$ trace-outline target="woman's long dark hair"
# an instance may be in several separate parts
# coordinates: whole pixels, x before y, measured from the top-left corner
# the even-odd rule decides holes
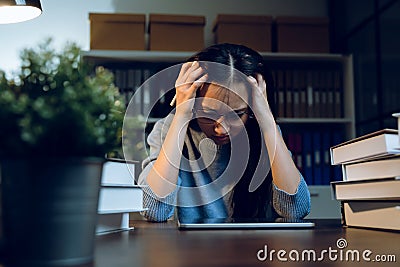
[[[213,62],[223,64],[232,67],[236,70],[241,72],[247,76],[251,76],[256,77],[257,72],[262,75],[267,83],[267,96],[272,112],[276,111],[274,97],[275,83],[271,71],[264,61],[263,57],[259,53],[248,47],[241,45],[225,43],[213,45],[199,52],[188,59],[188,62],[196,61]]]
[[[243,175],[234,189],[232,202],[233,204],[233,213],[232,217],[239,218],[259,218],[272,217],[276,215],[272,209],[271,196],[272,177],[271,172],[265,174],[266,178],[262,184],[253,192],[249,192],[249,185],[258,164],[261,164],[261,168],[268,169],[266,159],[260,159],[261,148],[264,142],[262,138],[259,126],[255,119],[249,119],[246,124],[247,135],[252,137],[250,139],[250,154],[247,166]],[[265,64],[262,56],[254,50],[242,45],[230,44],[225,43],[211,46],[189,58],[188,62],[194,61],[213,62],[226,65],[248,76],[256,77],[257,74],[261,74],[267,82],[267,97],[272,111],[275,111],[274,95],[274,81],[270,70]]]

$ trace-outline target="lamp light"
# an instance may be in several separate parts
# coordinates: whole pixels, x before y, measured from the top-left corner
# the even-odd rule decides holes
[[[0,0],[0,24],[16,23],[25,21],[36,18],[42,13],[42,9],[41,5],[40,0]]]

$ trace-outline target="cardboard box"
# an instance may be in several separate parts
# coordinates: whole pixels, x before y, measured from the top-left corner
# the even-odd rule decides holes
[[[149,50],[160,51],[198,51],[204,49],[204,34],[205,16],[199,16],[177,15],[157,14],[149,14]]]
[[[145,50],[145,14],[123,14],[113,13],[109,14],[103,13],[89,13],[90,25],[90,49],[119,50]]]
[[[257,51],[262,51],[267,52],[271,51],[271,34],[272,16],[240,15],[218,14],[213,26],[213,30],[215,43],[228,43],[241,44],[249,47]]]
[[[329,22],[328,18],[317,17],[313,18],[309,17],[294,17],[280,16],[276,18],[277,48],[277,52],[296,52],[319,53],[329,53]]]

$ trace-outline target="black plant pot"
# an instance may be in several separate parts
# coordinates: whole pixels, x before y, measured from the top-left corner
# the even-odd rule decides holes
[[[93,261],[95,231],[97,219],[97,210],[103,159],[95,158],[58,158],[50,159],[2,160],[1,165],[3,220],[3,228],[5,248],[5,262],[11,266],[69,266],[89,263]]]

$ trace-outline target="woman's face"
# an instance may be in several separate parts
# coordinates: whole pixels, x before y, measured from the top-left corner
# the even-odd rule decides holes
[[[202,131],[218,145],[227,144],[241,132],[244,130],[244,125],[247,121],[249,117],[248,112],[248,94],[244,84],[237,84],[234,90],[238,93],[235,93],[227,89],[211,83],[212,84],[206,84],[200,89],[199,96],[196,100],[195,108],[195,117]]]

